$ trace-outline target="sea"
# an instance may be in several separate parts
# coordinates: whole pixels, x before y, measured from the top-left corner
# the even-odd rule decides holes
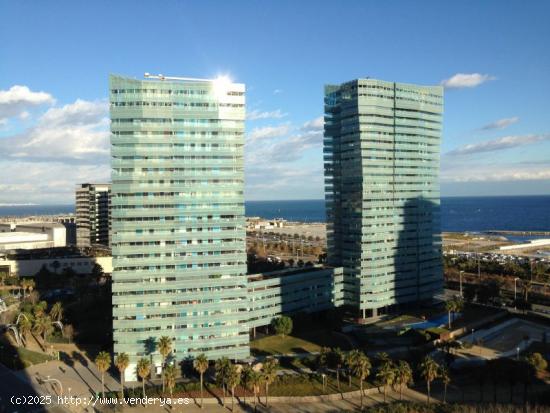
[[[487,197],[442,197],[441,202],[441,221],[442,231],[457,232],[480,232],[493,230],[510,231],[550,231],[550,195],[546,196],[509,196]],[[292,221],[313,222],[325,222],[325,205],[324,200],[282,200],[280,201],[245,201],[246,216],[257,216],[269,219],[280,218]],[[74,212],[74,205],[34,205],[4,206],[0,205],[0,216],[20,216],[66,214]]]

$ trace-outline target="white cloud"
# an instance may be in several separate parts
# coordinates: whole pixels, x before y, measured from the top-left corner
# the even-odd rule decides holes
[[[550,179],[550,161],[541,163],[537,162],[513,162],[507,163],[497,162],[489,163],[485,162],[481,163],[471,163],[455,162],[451,159],[443,159],[441,166],[441,182],[503,182],[514,181],[545,180]]]
[[[279,89],[275,89],[273,92],[274,95],[280,94],[284,91],[280,89]]]
[[[505,118],[497,120],[486,125],[481,128],[481,130],[499,130],[504,129],[511,125],[516,123],[519,121],[519,117],[515,117]]]
[[[272,111],[264,111],[254,110],[248,113],[246,117],[247,117],[247,120],[271,119],[277,119],[282,118],[287,116],[288,114],[283,112],[279,109]]]
[[[263,127],[255,128],[248,134],[247,139],[247,143],[253,143],[259,140],[271,139],[281,137],[289,133],[290,129],[290,124],[284,124],[277,126],[267,126]]]
[[[83,164],[88,163],[107,162],[109,153],[109,135],[108,104],[103,101],[90,102],[78,100],[62,107],[51,108],[42,115],[35,126],[17,135],[0,140],[0,152],[4,153],[4,158],[22,160],[46,162],[51,161],[58,161]]]
[[[446,153],[447,156],[457,156],[470,155],[480,153],[497,151],[507,149],[524,146],[550,139],[550,134],[542,134],[536,135],[529,135],[507,136],[491,140],[462,146]]]
[[[9,174],[0,174],[0,203],[26,203],[30,202],[38,204],[51,203],[57,204],[74,202],[74,192],[76,184],[84,182],[106,182],[110,180],[110,168],[108,163],[93,165],[75,165],[59,162],[38,163],[30,161],[7,161],[1,160],[0,169],[9,171]]]
[[[302,127],[302,130],[309,131],[323,131],[324,127],[324,116],[320,116],[310,121],[304,123]]]
[[[29,108],[41,105],[55,103],[55,99],[49,93],[43,92],[37,92],[31,91],[27,86],[15,85],[7,90],[0,90],[0,121],[13,117],[20,116],[28,110]]]
[[[495,77],[487,74],[474,73],[468,74],[458,73],[448,79],[441,81],[441,85],[448,89],[459,88],[472,88],[480,85],[488,81],[497,79]]]

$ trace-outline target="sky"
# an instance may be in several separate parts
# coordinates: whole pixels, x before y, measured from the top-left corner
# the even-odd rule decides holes
[[[441,192],[443,196],[465,196],[550,194],[550,26],[547,20],[550,10],[549,1],[352,1],[153,1],[0,1],[0,204],[34,203],[43,204],[73,203],[76,183],[110,181],[109,152],[108,77],[110,73],[142,78],[144,72],[168,75],[212,78],[223,74],[247,86],[247,110],[245,154],[246,200],[323,199],[322,131],[323,85],[364,77],[445,87],[444,129],[441,150]]]

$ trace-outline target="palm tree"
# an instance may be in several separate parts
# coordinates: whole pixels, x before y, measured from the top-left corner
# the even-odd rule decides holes
[[[32,329],[33,333],[41,335],[43,339],[43,343],[46,344],[48,334],[50,334],[53,328],[51,320],[49,316],[42,315],[35,318],[33,327]]]
[[[344,363],[345,365],[347,370],[348,382],[350,388],[352,384],[352,376],[355,363],[355,361],[360,355],[361,354],[359,350],[355,349],[356,350],[348,351],[345,355]]]
[[[383,383],[384,391],[384,403],[386,403],[387,391],[387,387],[393,385],[396,376],[396,372],[393,363],[390,359],[384,359],[378,370],[376,377]]]
[[[230,368],[228,373],[227,382],[228,386],[231,390],[231,410],[233,413],[234,409],[234,393],[235,387],[239,385],[241,380],[241,377],[240,366],[235,365],[233,364]]]
[[[402,394],[403,386],[407,386],[412,383],[413,379],[413,373],[411,368],[409,364],[404,360],[400,360],[397,366],[396,371],[396,381],[399,386],[400,396],[400,400],[402,400]]]
[[[223,394],[223,398],[222,405],[225,406],[226,388],[226,384],[231,364],[227,357],[222,357],[215,362],[216,380],[222,388]]]
[[[451,329],[451,313],[455,311],[455,301],[453,298],[445,303],[445,307],[448,313],[448,328]]]
[[[115,364],[120,373],[121,387],[121,391],[122,399],[124,396],[124,374],[129,364],[129,358],[127,354],[125,353],[121,353],[116,356],[115,360]]]
[[[427,386],[427,399],[428,405],[430,402],[430,388],[431,382],[437,378],[439,373],[439,366],[430,356],[426,356],[420,366],[420,373],[426,382]]]
[[[241,379],[244,390],[244,403],[246,406],[246,391],[249,390],[251,383],[251,378],[253,371],[252,367],[249,365],[245,365],[244,369],[243,367],[242,375]]]
[[[193,366],[196,371],[200,374],[200,378],[201,398],[201,410],[203,407],[203,378],[204,374],[208,368],[209,367],[209,363],[207,357],[203,354],[199,354],[193,361]]]
[[[370,373],[371,364],[369,359],[364,353],[360,352],[354,361],[353,369],[353,373],[359,378],[360,382],[361,406],[361,410],[363,407],[363,381],[367,378]]]
[[[177,370],[176,372],[176,367],[173,365],[167,365],[165,369],[166,386],[170,392],[170,396],[172,399],[173,395],[173,390],[175,386],[176,378]]]
[[[165,387],[164,367],[167,358],[172,351],[172,340],[167,336],[163,336],[158,339],[157,348],[160,353],[162,357],[162,362],[161,366],[162,374],[162,390],[164,393]]]
[[[106,371],[110,368],[111,364],[111,358],[110,354],[104,351],[101,351],[95,359],[95,363],[99,372],[101,373],[102,395],[104,395],[104,375]]]
[[[52,307],[50,311],[50,317],[55,321],[60,321],[62,318],[63,314],[63,310],[62,303],[60,302],[56,302]]]
[[[263,381],[263,376],[259,372],[252,370],[252,372],[250,378],[250,383],[253,389],[254,397],[254,412],[256,412],[257,408],[257,403],[260,387]]]
[[[450,373],[448,368],[446,366],[442,366],[439,371],[439,375],[444,385],[444,392],[443,403],[446,403],[447,388],[451,381]]]
[[[275,359],[269,359],[264,362],[262,369],[262,375],[265,386],[266,408],[268,408],[268,403],[269,385],[274,381],[276,376],[277,360]]]
[[[337,383],[338,390],[340,390],[340,368],[341,370],[343,363],[344,365],[344,354],[340,348],[335,348],[332,352],[332,356],[331,358],[334,365],[336,369],[336,373]]]
[[[328,347],[322,347],[319,354],[317,358],[317,363],[319,368],[324,368],[327,366],[331,352],[331,349]]]
[[[28,316],[24,315],[26,316],[20,318],[19,322],[17,325],[18,330],[20,335],[23,339],[23,343],[26,344],[27,338],[27,336],[30,332],[32,328],[32,322],[31,320]]]
[[[151,369],[151,363],[149,359],[145,358],[141,358],[138,362],[137,364],[136,371],[139,377],[141,378],[142,382],[142,395],[144,399],[146,397],[145,390],[145,379],[150,375]]]

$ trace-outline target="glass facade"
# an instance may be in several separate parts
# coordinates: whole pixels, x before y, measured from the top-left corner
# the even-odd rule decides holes
[[[443,106],[443,88],[438,86],[420,86],[369,79],[359,79],[339,85],[325,86],[325,126],[324,149],[328,258],[330,264],[344,266],[344,303],[362,310],[363,317],[376,315],[396,305],[429,300],[442,289],[443,278],[441,254],[439,176],[440,148]]]
[[[161,359],[152,343],[162,336],[173,338],[176,362],[204,353],[211,359],[226,356],[237,359],[249,356],[248,310],[245,241],[243,150],[244,144],[245,86],[223,80],[211,80],[164,78],[153,80],[139,80],[116,76],[110,76],[110,95],[112,176],[113,324],[115,353],[126,352],[130,357],[131,363],[127,371],[127,378],[135,377],[135,362],[142,357],[151,357],[158,366]]]

